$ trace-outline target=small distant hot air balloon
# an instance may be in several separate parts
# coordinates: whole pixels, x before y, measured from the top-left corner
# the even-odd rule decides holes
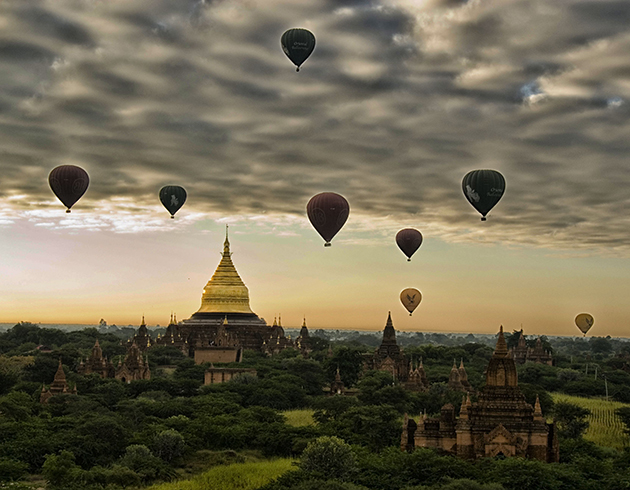
[[[407,228],[399,231],[396,236],[396,242],[398,246],[404,254],[408,257],[407,261],[411,261],[411,257],[418,249],[422,243],[423,239],[422,234],[418,230],[411,228]]]
[[[282,49],[286,55],[297,67],[296,71],[299,71],[300,67],[310,55],[314,49],[316,41],[314,35],[308,30],[300,28],[292,28],[283,33],[281,40]]]
[[[307,205],[307,215],[312,225],[325,241],[325,247],[330,247],[332,239],[344,225],[348,218],[349,214],[349,205],[347,200],[342,196],[338,194],[330,192],[325,192],[314,196],[310,200]]]
[[[594,320],[593,316],[587,313],[581,313],[576,316],[575,321],[577,326],[585,337],[590,328],[594,325]]]
[[[187,197],[187,193],[183,187],[174,185],[170,185],[162,187],[159,193],[159,197],[161,202],[171,215],[171,219],[174,219],[174,215],[184,204]]]
[[[465,196],[470,203],[482,216],[481,220],[485,222],[487,213],[498,203],[504,193],[506,185],[504,177],[498,171],[492,170],[474,170],[465,175],[462,182],[462,188]]]
[[[89,184],[89,177],[86,171],[78,166],[70,165],[62,165],[53,169],[49,175],[49,184],[52,190],[57,197],[67,208],[66,213],[71,213],[70,208],[84,195],[88,188]]]
[[[422,299],[422,295],[420,291],[414,288],[407,288],[402,291],[400,295],[400,299],[404,307],[409,311],[409,315],[412,316],[413,311],[415,310],[420,303]]]

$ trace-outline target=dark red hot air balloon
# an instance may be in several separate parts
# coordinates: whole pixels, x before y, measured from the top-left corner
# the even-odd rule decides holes
[[[325,247],[331,246],[330,242],[333,238],[343,226],[348,218],[349,214],[349,204],[345,198],[338,194],[329,192],[326,192],[313,196],[307,204],[307,211],[308,217],[312,225],[325,241]]]
[[[52,190],[57,197],[67,208],[66,213],[71,213],[70,208],[84,195],[88,188],[89,184],[89,177],[86,171],[78,166],[70,165],[62,165],[53,169],[49,175],[49,184]]]
[[[396,236],[396,242],[398,246],[404,254],[408,257],[407,261],[411,261],[411,257],[418,249],[422,243],[423,239],[422,234],[418,230],[411,228],[407,228],[399,231]]]

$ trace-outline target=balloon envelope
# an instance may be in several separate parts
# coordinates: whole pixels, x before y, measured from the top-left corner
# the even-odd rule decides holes
[[[498,203],[504,193],[506,185],[504,177],[498,172],[494,170],[474,170],[465,175],[462,182],[462,188],[465,196],[470,203],[482,216],[481,220],[485,222],[487,213]]]
[[[412,256],[418,249],[422,243],[423,239],[422,234],[418,230],[411,228],[407,228],[399,231],[396,236],[396,242],[398,246],[404,254],[408,257],[408,261],[410,261]]]
[[[282,49],[287,56],[297,67],[298,72],[299,68],[310,55],[315,47],[315,37],[311,32],[305,29],[297,28],[292,28],[283,33],[281,40]]]
[[[409,312],[410,316],[420,303],[422,298],[420,291],[414,288],[407,288],[402,291],[400,295],[400,299],[403,305]]]
[[[594,319],[591,315],[586,313],[582,313],[577,315],[575,319],[575,323],[583,334],[586,335],[586,334],[594,324]]]
[[[307,215],[312,225],[325,241],[325,246],[331,246],[330,242],[347,221],[349,214],[349,205],[346,199],[337,193],[326,192],[313,196],[307,204]]]
[[[89,177],[86,171],[78,166],[70,165],[64,165],[54,168],[49,175],[49,184],[52,190],[57,197],[67,208],[66,212],[69,213],[72,206],[84,195],[88,188],[89,184]]]
[[[161,202],[171,215],[171,218],[174,218],[174,214],[184,205],[187,197],[187,193],[183,187],[174,185],[163,186],[159,193],[159,197]]]

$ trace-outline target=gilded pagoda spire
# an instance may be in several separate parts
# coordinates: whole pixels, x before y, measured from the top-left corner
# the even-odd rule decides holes
[[[254,314],[249,305],[249,294],[248,289],[240,277],[231,259],[230,244],[228,236],[228,229],[226,225],[226,236],[221,260],[215,272],[203,290],[201,306],[197,313],[231,313]]]

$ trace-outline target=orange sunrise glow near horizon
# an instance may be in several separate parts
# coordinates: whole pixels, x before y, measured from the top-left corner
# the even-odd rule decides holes
[[[528,335],[579,335],[573,322],[575,315],[588,309],[597,320],[589,335],[625,336],[624,313],[611,311],[614,303],[623,304],[624,279],[617,268],[626,258],[568,257],[549,251],[491,244],[449,244],[429,236],[409,263],[390,237],[378,231],[341,232],[328,250],[308,223],[280,226],[244,221],[230,226],[230,239],[234,265],[249,289],[251,309],[270,324],[279,313],[284,327],[299,327],[305,315],[309,328],[382,330],[389,310],[397,330],[495,334],[500,324],[508,331],[523,327]],[[14,257],[24,254],[23,262],[2,263],[12,288],[2,287],[0,324],[22,321],[69,324],[95,324],[103,317],[109,324],[138,325],[143,314],[148,325],[166,325],[173,311],[181,322],[199,309],[202,290],[218,265],[225,235],[223,220],[196,227],[174,225],[173,231],[142,234],[116,234],[102,231],[85,234],[47,230],[46,240],[32,240],[29,252],[11,249],[11,240],[1,240],[2,249]],[[400,291],[409,286],[418,287],[424,299],[411,318],[399,301]],[[40,258],[27,275],[19,268],[25,265],[31,252]],[[175,243],[179,253],[172,254]]]

